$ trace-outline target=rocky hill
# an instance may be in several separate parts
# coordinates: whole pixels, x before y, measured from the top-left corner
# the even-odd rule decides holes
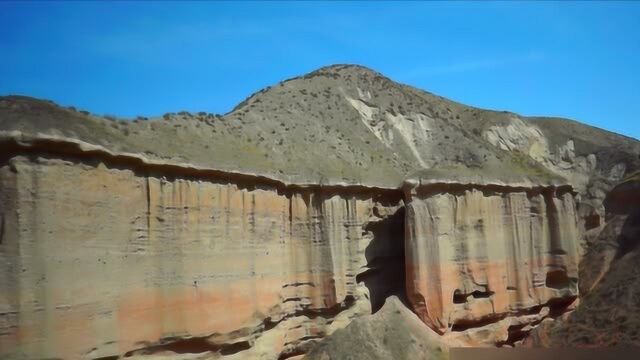
[[[0,273],[0,358],[94,358],[139,357],[284,359],[303,356],[325,338],[334,335],[323,349],[341,355],[345,340],[370,331],[368,322],[416,322],[388,351],[394,356],[425,354],[446,345],[518,346],[531,332],[571,313],[585,288],[600,282],[600,273],[583,271],[584,259],[594,259],[606,273],[610,258],[597,258],[592,246],[611,228],[604,204],[607,192],[625,176],[640,168],[639,141],[568,120],[524,117],[516,114],[472,108],[396,82],[368,68],[335,64],[256,92],[226,115],[178,112],[151,119],[117,120],[23,96],[0,97]],[[383,342],[384,334],[370,334]]]
[[[11,96],[0,98],[0,129],[65,136],[104,146],[115,151],[142,153],[152,158],[169,159],[215,168],[270,176],[291,183],[361,184],[396,188],[406,178],[425,169],[445,170],[445,177],[458,170],[495,178],[511,179],[521,177],[547,180],[558,175],[571,175],[571,170],[582,171],[591,166],[608,175],[614,166],[637,167],[640,148],[636,140],[567,120],[522,117],[517,114],[479,109],[463,105],[406,85],[399,84],[370,69],[353,65],[336,65],[323,68],[303,76],[287,80],[252,95],[225,115],[179,112],[145,120],[119,121],[59,107],[49,102],[30,98]],[[588,158],[593,153],[597,159]]]

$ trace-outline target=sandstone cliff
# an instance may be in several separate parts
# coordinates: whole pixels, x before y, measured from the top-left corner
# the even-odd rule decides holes
[[[85,358],[118,357],[249,358],[281,359],[303,355],[323,338],[364,315],[377,312],[389,297],[398,296],[434,331],[421,340],[437,339],[449,344],[504,346],[518,343],[535,327],[563,315],[577,304],[579,268],[584,238],[589,244],[605,226],[603,195],[626,173],[638,168],[639,142],[565,120],[528,118],[514,114],[471,108],[392,81],[368,69],[343,65],[324,68],[255,93],[227,115],[177,113],[148,121],[121,122],[23,97],[0,98],[0,321],[0,356],[11,358]]]
[[[154,164],[124,155],[116,156],[96,147],[51,139],[43,143],[4,138],[14,155],[1,167],[3,236],[1,258],[2,274],[2,349],[12,349],[15,357],[93,358],[117,354],[133,354],[167,350],[219,353],[226,356],[247,349],[243,356],[272,358],[302,351],[305,343],[346,324],[352,317],[370,312],[367,289],[355,277],[367,268],[366,247],[374,240],[383,244],[399,239],[384,239],[385,232],[363,231],[364,225],[382,221],[399,206],[400,197],[383,189],[296,188],[258,178],[248,181],[228,173],[223,177],[180,165]],[[186,343],[175,340],[184,337],[189,339]],[[369,259],[379,256],[368,252]]]
[[[588,244],[587,251],[580,265],[581,304],[574,313],[564,321],[554,323],[549,321],[533,332],[533,336],[527,340],[529,345],[540,346],[572,347],[579,346],[640,346],[640,337],[638,330],[640,323],[640,260],[640,207],[640,175],[636,173],[629,176],[608,194],[605,202],[607,213],[607,222],[602,232]]]
[[[375,311],[386,296],[408,294],[414,309],[426,324],[440,331],[451,325],[461,343],[500,344],[509,340],[509,330],[538,322],[550,314],[542,308],[554,299],[569,304],[575,299],[576,215],[570,187],[512,188],[501,185],[432,184],[416,186],[406,196],[399,190],[350,186],[294,186],[271,179],[205,169],[185,164],[151,161],[142,156],[116,153],[76,140],[10,133],[1,138],[5,153],[10,154],[1,170],[3,235],[3,302],[3,346],[15,357],[59,356],[65,358],[92,358],[121,354],[140,356],[162,352],[273,358],[301,355],[322,337],[348,324],[353,318]],[[516,266],[521,260],[532,265],[524,273]],[[498,239],[490,250],[487,236]],[[397,217],[407,202],[407,216]],[[548,276],[541,288],[540,276]],[[485,290],[478,297],[477,286]]]
[[[513,343],[534,325],[546,318],[565,311],[572,305],[578,294],[578,232],[574,196],[569,187],[522,188],[499,186],[462,186],[449,184],[442,186],[428,185],[410,189],[407,193],[406,235],[405,239],[408,298],[419,317],[437,331],[449,337],[467,340],[470,345]]]

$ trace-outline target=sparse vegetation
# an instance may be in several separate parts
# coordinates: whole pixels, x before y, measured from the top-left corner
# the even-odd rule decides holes
[[[548,176],[544,168],[524,154],[512,155],[487,143],[482,138],[482,129],[509,120],[500,113],[471,108],[407,86],[396,84],[384,77],[361,67],[338,66],[321,69],[303,77],[286,81],[277,86],[259,91],[238,105],[231,113],[220,116],[201,111],[193,115],[186,111],[161,115],[164,121],[151,121],[131,127],[131,131],[113,115],[105,115],[106,121],[99,118],[87,118],[88,112],[77,113],[78,121],[67,111],[55,124],[64,124],[60,131],[88,142],[112,144],[129,152],[151,152],[162,158],[178,157],[202,165],[234,169],[239,167],[258,173],[273,174],[273,163],[283,164],[282,171],[295,180],[306,181],[311,174],[323,174],[329,181],[354,182],[359,177],[371,183],[395,186],[419,166],[418,156],[428,166],[438,167],[450,159],[465,162],[476,172],[484,171],[488,163],[503,164],[504,171],[523,176]],[[576,140],[576,148],[587,147],[593,137],[585,135]],[[345,97],[362,100],[365,107],[358,111]],[[467,148],[478,149],[478,154],[468,155]],[[625,158],[625,163],[639,162],[636,151],[633,161]],[[547,135],[553,145],[559,142],[552,135]],[[136,116],[136,122],[149,119]],[[621,142],[617,138],[606,143]],[[552,123],[548,128],[559,128]],[[215,163],[210,157],[215,153]]]

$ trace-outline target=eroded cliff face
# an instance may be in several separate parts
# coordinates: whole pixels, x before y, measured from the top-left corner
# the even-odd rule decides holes
[[[419,317],[432,328],[447,337],[466,342],[470,345],[512,345],[523,338],[530,329],[545,318],[558,316],[573,306],[578,294],[578,243],[580,239],[574,197],[570,187],[549,187],[529,188],[501,186],[482,186],[451,184],[438,184],[407,188],[406,241],[406,270],[408,298]]]
[[[4,138],[0,183],[2,230],[0,248],[2,283],[0,342],[5,356],[17,358],[94,358],[119,355],[138,356],[160,353],[221,357],[284,358],[303,354],[322,338],[349,324],[354,318],[377,311],[389,296],[407,299],[422,321],[442,334],[447,343],[474,345],[511,343],[544,318],[562,314],[576,298],[576,211],[571,188],[452,184],[417,186],[404,194],[400,189],[328,186],[297,186],[259,177],[146,160],[143,156],[113,153],[100,147],[68,139],[45,137],[14,137]]]
[[[604,195],[626,174],[640,168],[640,141],[565,119],[535,118],[471,107],[395,82],[370,68],[334,64],[256,92],[225,115],[179,112],[148,120],[119,121],[23,96],[0,97],[0,358],[88,358],[156,355],[191,358],[287,358],[302,354],[320,340],[360,315],[377,312],[394,295],[398,300],[386,312],[405,304],[439,334],[438,344],[514,345],[538,324],[548,324],[575,306],[578,276],[583,278],[580,289],[589,291],[605,277],[619,252],[601,237],[615,238],[629,224],[625,216],[605,223]],[[345,333],[358,332],[389,317],[384,313],[374,314]],[[591,271],[577,273],[576,267],[584,246]],[[405,337],[386,354],[415,354],[419,347],[405,353]]]
[[[597,129],[588,127],[574,121],[551,118],[532,118],[526,119],[515,114],[509,114],[507,119],[484,127],[482,137],[497,148],[531,158],[551,172],[561,176],[568,181],[579,195],[576,199],[578,203],[578,216],[581,228],[585,230],[584,243],[580,244],[579,250],[582,252],[586,250],[587,243],[594,242],[605,226],[605,207],[603,203],[607,194],[624,176],[636,170],[639,166],[638,143],[632,139]]]
[[[580,283],[581,299],[580,306],[564,321],[546,322],[532,333],[526,342],[531,346],[556,347],[608,347],[612,346],[627,347],[637,347],[640,343],[640,334],[637,330],[640,326],[640,176],[638,172],[628,176],[608,193],[605,202],[607,224],[598,236],[588,243],[587,250],[580,264]]]
[[[375,192],[358,189],[295,188],[243,181],[229,174],[227,179],[176,173],[175,168],[132,164],[99,153],[41,153],[26,146],[4,160],[0,172],[2,239],[0,246],[0,354],[16,358],[94,358],[118,355],[141,355],[163,351],[258,358],[284,358],[305,352],[314,341],[349,323],[352,318],[372,311],[365,282],[358,283],[355,277],[368,271],[368,260],[378,257],[371,243],[389,243],[389,233],[366,229],[394,213],[401,203],[401,198],[383,189]]]

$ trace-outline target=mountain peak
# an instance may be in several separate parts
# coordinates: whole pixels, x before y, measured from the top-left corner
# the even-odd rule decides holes
[[[375,76],[382,76],[379,72],[364,66],[357,64],[334,64],[332,65],[324,66],[308,74],[309,75],[316,74],[320,75],[335,74],[343,75],[350,74],[363,74]]]
[[[637,154],[637,142],[561,120],[531,120],[514,114],[473,108],[394,81],[364,66],[349,64],[337,64],[323,67],[307,74],[275,84],[252,95],[224,116],[216,117],[203,113],[192,115],[174,114],[150,121],[120,122],[29,98],[21,97],[0,98],[0,129],[69,136],[91,143],[103,145],[109,149],[192,162],[198,165],[267,175],[288,182],[302,183],[355,184],[395,187],[407,178],[451,179],[454,175],[463,180],[481,177],[503,181],[519,181],[523,178],[536,178],[545,183],[555,179],[557,175],[528,155],[531,149],[543,148],[535,156],[546,156],[556,148],[566,149],[569,137],[576,156],[587,156],[592,148],[605,149],[616,143],[626,144],[625,154]],[[637,160],[612,154],[611,158],[596,164],[626,163],[629,169]]]
[[[376,80],[381,80],[392,81],[380,73],[374,70],[364,66],[356,64],[335,64],[331,65],[325,66],[299,77],[293,79],[311,79],[317,77],[322,77],[335,79],[352,80],[367,80],[371,81]]]

